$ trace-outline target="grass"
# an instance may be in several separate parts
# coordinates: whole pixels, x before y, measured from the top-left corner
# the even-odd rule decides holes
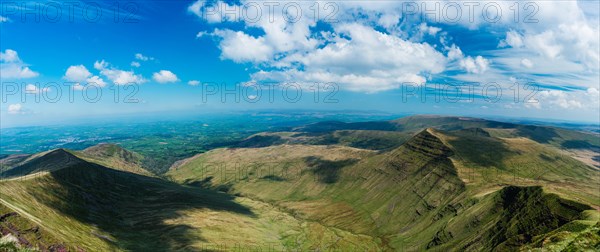
[[[260,133],[240,142],[239,148],[217,148],[178,163],[163,176],[170,181],[145,173],[145,157],[113,145],[98,146],[81,152],[57,151],[28,157],[24,164],[4,173],[5,177],[25,176],[0,182],[0,196],[8,210],[17,212],[57,241],[69,241],[88,250],[154,251],[177,250],[207,250],[228,251],[238,249],[376,251],[420,250],[499,251],[552,249],[569,251],[581,248],[596,250],[600,241],[598,236],[600,200],[596,186],[600,181],[597,170],[565,154],[560,143],[588,136],[547,127],[531,126],[524,127],[470,118],[413,117],[385,123],[320,123],[296,129],[292,132]]]
[[[574,181],[590,181],[596,173],[580,162],[566,157],[548,146],[518,138],[500,139],[479,130],[453,134],[435,130],[428,130],[420,133],[399,148],[381,154],[371,153],[349,156],[347,147],[325,147],[302,145],[287,145],[262,148],[217,150],[203,154],[167,174],[176,181],[184,181],[210,175],[213,188],[227,183],[232,193],[277,205],[286,209],[303,219],[316,222],[356,234],[367,236],[379,241],[378,248],[393,250],[401,248],[424,249],[464,248],[469,249],[498,247],[507,242],[512,242],[513,233],[529,232],[533,230],[507,231],[510,235],[491,243],[484,243],[485,231],[500,227],[511,230],[511,224],[498,224],[504,213],[513,211],[510,206],[498,206],[497,195],[502,194],[502,185],[515,184],[526,186],[525,199],[532,199],[542,195],[541,189],[530,186],[541,185],[550,192],[561,191],[560,195],[569,198],[587,198],[583,202],[594,203],[597,196],[592,185],[567,192]],[[550,218],[560,218],[565,214],[560,206],[569,200],[547,195],[546,211],[541,205],[532,205],[530,217],[543,212]],[[240,176],[236,179],[219,172],[215,165],[250,164],[258,160],[265,161],[256,166],[239,166],[238,170],[250,170],[250,176]],[[328,164],[321,168],[325,174],[334,175],[324,183],[322,174],[314,172],[314,167],[324,159]],[[252,176],[260,173],[261,168],[276,174],[278,179],[257,179]],[[506,152],[485,166],[479,161],[489,159],[477,155]],[[539,232],[546,232],[567,223],[562,220]],[[533,171],[515,165],[525,163],[543,170]],[[540,226],[544,219],[530,219],[529,226]],[[478,148],[469,146],[469,140],[482,143]],[[535,242],[531,240],[520,241],[519,246]],[[483,171],[494,171],[495,176],[487,176]],[[527,209],[525,203],[514,209]],[[551,202],[563,202],[553,208]],[[465,175],[473,177],[470,181],[463,179]],[[471,169],[472,174],[465,174],[466,169]],[[350,156],[354,162],[346,162]]]
[[[57,240],[70,242],[86,250],[162,251],[211,249],[228,251],[237,246],[244,249],[264,249],[271,246],[275,249],[290,248],[304,249],[334,247],[344,248],[355,246],[362,248],[377,248],[372,238],[358,235],[314,222],[299,219],[290,213],[268,203],[247,198],[238,198],[212,189],[186,186],[155,178],[108,168],[81,160],[65,168],[44,173],[25,179],[1,181],[0,197],[6,200],[5,204],[31,216],[40,222],[39,226]]]

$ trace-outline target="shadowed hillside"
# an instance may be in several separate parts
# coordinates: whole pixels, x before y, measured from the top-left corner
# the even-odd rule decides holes
[[[191,209],[210,209],[216,211],[225,211],[252,216],[252,212],[246,207],[234,202],[232,196],[205,189],[191,188],[155,178],[115,170],[81,160],[63,150],[56,150],[8,172],[10,176],[18,173],[15,171],[30,172],[48,171],[24,180],[20,179],[2,182],[0,194],[11,206],[16,206],[42,220],[43,226],[48,228],[51,233],[60,233],[56,238],[78,244],[91,251],[95,248],[117,248],[136,251],[163,251],[187,248],[193,241],[204,239],[187,224],[168,224],[168,220],[179,218],[180,212]],[[62,222],[64,218],[72,219],[67,223]],[[52,216],[54,212],[60,216]],[[59,169],[58,164],[64,165]],[[53,164],[49,166],[40,164]]]

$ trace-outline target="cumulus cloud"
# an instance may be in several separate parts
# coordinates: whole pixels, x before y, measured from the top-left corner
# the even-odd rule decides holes
[[[91,76],[92,75],[85,66],[81,65],[78,65],[74,66],[70,66],[66,71],[64,78],[67,80],[75,82],[81,82],[85,80]]]
[[[320,48],[316,48],[317,42],[308,38],[296,39],[296,45],[292,42],[284,43],[285,39],[296,36],[285,32],[279,34],[283,39],[277,42],[271,41],[269,36],[253,37],[240,31],[216,30],[213,34],[221,38],[220,47],[222,51],[222,58],[232,60],[236,62],[250,62],[259,63],[271,69],[252,74],[253,79],[259,81],[295,81],[308,83],[321,82],[334,82],[349,90],[360,92],[378,92],[396,88],[403,82],[425,83],[428,73],[438,73],[444,70],[445,57],[428,44],[407,41],[396,36],[377,31],[371,27],[358,24],[342,24],[334,27],[336,34],[331,34],[327,39],[327,44]]]
[[[427,82],[430,78],[447,77],[455,80],[480,82],[516,76],[524,80],[534,80],[547,85],[589,87],[590,83],[597,83],[598,69],[598,26],[591,22],[598,19],[596,11],[593,18],[586,17],[577,1],[532,1],[539,12],[533,17],[541,22],[523,22],[527,16],[522,13],[517,17],[510,10],[514,9],[514,2],[498,2],[494,4],[504,11],[496,22],[489,22],[489,13],[482,13],[487,1],[476,1],[474,16],[469,15],[466,8],[462,8],[462,15],[457,22],[452,23],[440,15],[427,15],[415,14],[415,18],[397,15],[402,12],[404,1],[353,1],[335,2],[339,10],[333,18],[338,22],[326,22],[324,15],[314,18],[302,18],[296,22],[286,22],[281,14],[285,2],[281,1],[274,9],[275,16],[271,19],[264,17],[254,22],[222,12],[225,8],[240,10],[242,5],[250,1],[244,0],[233,3],[203,1],[199,0],[189,6],[188,11],[198,16],[215,29],[198,32],[197,37],[213,37],[221,51],[221,59],[253,65],[256,70],[250,74],[251,81],[290,81],[310,83],[328,81],[338,83],[341,88],[366,93],[384,91],[398,87],[399,82],[408,81]],[[484,51],[479,50],[472,56],[473,47],[464,52],[460,48],[459,41],[452,37],[454,29],[441,31],[442,23],[449,23],[496,36],[495,41],[502,40],[497,48]],[[249,28],[256,28],[259,33],[248,33],[243,30],[237,30],[228,25],[219,26],[225,22],[235,22]],[[439,2],[441,6],[457,2],[448,0],[422,2],[433,8]],[[324,29],[316,28],[318,20],[331,25]],[[310,10],[309,6],[300,2],[302,10]],[[417,9],[424,10],[420,1]],[[357,28],[350,32],[346,27]],[[439,41],[432,41],[434,35]]]
[[[448,50],[447,56],[448,60],[462,59],[464,56],[462,51],[459,47],[454,44],[451,47],[447,48]]]
[[[597,88],[588,88],[587,90],[570,92],[559,90],[547,90],[541,91],[528,102],[536,105],[530,105],[527,107],[542,108],[547,108],[574,109],[599,110],[600,102],[600,93]]]
[[[156,82],[163,83],[170,83],[177,82],[178,80],[177,76],[175,74],[168,70],[160,70],[160,71],[153,74],[153,78]]]
[[[506,47],[508,46],[516,48],[520,48],[524,45],[523,40],[520,34],[513,30],[509,30],[506,34],[506,38],[500,42],[499,46],[502,47]]]
[[[226,59],[230,59],[237,63],[248,62],[262,62],[270,60],[274,52],[273,48],[267,45],[264,37],[254,37],[240,31],[222,30],[216,29],[213,35],[220,37],[221,40],[218,47],[221,49],[221,58]]]
[[[40,74],[30,69],[28,65],[23,62],[19,57],[17,52],[11,49],[7,49],[3,52],[0,51],[0,74],[2,78],[9,79],[20,79],[33,78],[38,76]]]
[[[499,45],[517,49],[526,49],[521,53],[530,53],[541,56],[550,60],[565,61],[580,64],[589,70],[597,71],[600,66],[600,39],[600,28],[597,23],[597,12],[595,17],[587,17],[580,6],[580,1],[539,1],[534,3],[539,7],[539,12],[535,16],[545,22],[523,23],[518,31],[513,29],[508,31],[505,38]]]
[[[199,85],[200,83],[200,81],[194,80],[190,80],[189,82],[188,80],[188,85],[195,86]]]
[[[591,87],[593,88],[588,88],[586,91],[587,94],[592,97],[596,97],[600,96],[600,94],[599,89]]]
[[[138,62],[134,61],[129,64],[133,67],[139,67],[142,65]]]
[[[79,83],[75,83],[72,87],[73,90],[80,91],[84,89],[86,87],[84,86]]]
[[[136,53],[135,56],[135,57],[137,60],[146,61],[151,61],[155,59],[152,57],[146,56],[140,53]]]
[[[69,67],[66,72],[63,78],[67,80],[73,82],[77,82],[72,89],[78,90],[82,90],[85,84],[86,85],[94,85],[100,87],[105,87],[106,83],[103,79],[98,76],[94,75],[83,65],[75,65]],[[100,66],[104,63],[96,62]]]
[[[96,61],[93,66],[98,70],[100,70],[100,74],[102,75],[112,82],[117,85],[140,84],[145,83],[146,79],[141,75],[137,74],[133,71],[129,71],[121,70],[117,68],[111,67],[109,63],[103,60],[101,61]]]
[[[136,74],[132,71],[127,71],[116,69],[102,69],[101,74],[108,78],[112,82],[117,85],[138,84],[144,83],[146,80],[140,75]]]
[[[94,85],[100,87],[105,87],[107,85],[105,81],[101,78],[98,76],[93,76],[91,77],[86,79],[87,86],[88,85]]]
[[[10,20],[8,17],[0,16],[0,23],[9,22]]]
[[[441,28],[438,27],[428,26],[427,23],[424,22],[419,25],[419,31],[425,34],[432,36],[436,35],[440,30],[441,32]]]
[[[17,63],[21,62],[20,58],[18,57],[18,53],[15,51],[10,49],[6,49],[5,52],[1,52],[0,50],[0,61],[4,63]]]
[[[392,28],[398,24],[399,22],[401,17],[400,16],[398,13],[385,13],[380,16],[377,22],[380,25],[388,29]]]
[[[247,27],[262,29],[263,35],[252,35],[245,32],[218,28],[211,32],[204,31],[198,32],[197,37],[211,36],[217,40],[221,53],[221,59],[242,63],[252,63],[260,69],[250,75],[253,81],[293,81],[306,83],[323,82],[335,82],[342,88],[354,91],[371,93],[397,88],[403,82],[425,83],[430,74],[443,72],[446,61],[445,56],[429,44],[404,39],[398,34],[376,30],[370,25],[344,19],[342,14],[333,18],[340,18],[340,22],[332,26],[332,31],[314,32],[310,30],[317,24],[315,18],[301,18],[292,22],[285,21],[284,2],[274,8],[275,17],[271,18],[262,18],[253,22],[246,20],[234,20],[233,15],[226,15],[215,10],[240,8],[220,1],[214,2],[198,1],[189,6],[188,11],[200,17],[208,23],[233,22],[243,21]],[[399,12],[387,12],[374,19],[379,25],[391,28],[396,27],[400,19]],[[342,12],[354,8],[363,8],[369,11],[376,9],[385,10],[388,5],[376,3],[366,5],[353,3],[339,2]],[[442,29],[422,23],[418,29],[425,35],[435,35]],[[310,6],[304,3],[297,3],[304,9],[308,10]],[[318,19],[331,18],[321,14]]]
[[[486,72],[489,68],[490,61],[481,56],[478,56],[474,58],[470,56],[467,57],[460,60],[460,67],[469,73],[480,74],[482,74]]]
[[[102,70],[107,67],[108,67],[108,62],[104,61],[106,60],[102,60],[100,61],[96,61],[94,64],[94,68],[98,70]]]
[[[563,108],[582,108],[582,103],[576,100],[569,99],[568,95],[566,92],[558,90],[551,90],[549,91],[540,91],[538,98],[542,104],[544,102],[550,105],[556,105]],[[534,102],[533,100],[529,102]]]
[[[8,107],[8,113],[11,114],[20,114],[24,113],[24,112],[22,104],[18,103],[16,104],[10,104]]]
[[[49,92],[52,90],[48,87],[40,88],[37,86],[33,84],[27,84],[25,87],[25,93],[28,94],[38,94],[48,92]]]

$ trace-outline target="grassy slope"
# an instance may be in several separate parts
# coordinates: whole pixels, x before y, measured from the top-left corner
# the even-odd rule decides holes
[[[115,144],[101,144],[87,148],[83,151],[73,152],[73,154],[80,158],[90,162],[102,165],[106,167],[138,174],[143,175],[150,176],[153,174],[143,168],[143,163],[144,157],[137,153],[125,149]]]
[[[37,250],[46,251],[65,249],[75,250],[78,247],[74,244],[67,244],[62,241],[57,240],[54,236],[42,229],[35,223],[26,217],[11,209],[0,204],[0,237],[4,237],[5,241],[9,237],[14,238],[15,242],[4,242],[0,241],[0,251],[27,251],[25,247],[30,247]]]
[[[69,242],[89,251],[106,250],[156,251],[177,250],[229,250],[236,244],[246,249],[287,248],[313,249],[340,246],[348,247],[356,245],[366,249],[376,247],[371,237],[358,235],[314,222],[303,220],[270,204],[246,198],[237,198],[225,193],[196,187],[184,186],[156,178],[111,169],[80,160],[60,169],[53,169],[49,172],[39,172],[31,176],[1,181],[0,194],[1,203],[14,211],[26,214],[37,226],[56,240]],[[56,155],[51,152],[49,156],[42,156],[45,162]],[[70,155],[67,151],[57,150],[59,154]],[[71,155],[69,159],[76,160],[77,156]]]
[[[261,133],[251,136],[244,140],[234,144],[230,147],[245,148],[255,148],[286,144],[326,145],[340,145],[358,148],[374,150],[390,150],[398,147],[411,137],[413,133],[408,133],[393,131],[369,130],[337,130],[329,132],[277,132]]]
[[[456,151],[452,159],[458,170],[462,179],[468,182],[469,187],[481,191],[481,192],[508,184],[526,186],[533,186],[537,185],[544,186],[547,191],[600,208],[600,197],[597,186],[600,182],[600,173],[593,168],[564,154],[551,146],[541,144],[525,138],[498,138],[479,135],[467,135],[452,133],[443,133],[439,132],[435,134]]]
[[[495,199],[500,192],[492,193],[507,184],[518,184],[530,186],[541,184],[550,192],[558,192],[562,195],[592,204],[598,202],[588,176],[598,174],[576,160],[562,156],[552,149],[538,143],[517,138],[505,139],[490,138],[488,134],[459,142],[460,138],[434,130],[429,130],[419,134],[400,148],[381,155],[355,155],[345,154],[343,158],[337,157],[324,147],[320,149],[316,146],[282,146],[253,149],[227,149],[216,150],[199,156],[167,174],[177,181],[223,190],[277,205],[295,213],[305,219],[312,220],[355,233],[378,238],[380,248],[398,249],[404,247],[423,248],[441,246],[473,248],[484,246],[499,246],[472,242],[484,238],[483,234],[473,236],[474,231],[491,229],[504,212],[493,211],[499,203]],[[523,162],[539,169],[533,173],[526,168],[515,169],[513,164]],[[505,149],[508,154],[499,158],[481,157]],[[572,185],[586,181],[588,185],[573,191]],[[467,145],[475,142],[484,140],[479,149]],[[236,176],[230,176],[235,171],[244,171]],[[447,234],[446,229],[453,229],[452,235]],[[480,164],[486,160],[494,161],[489,164]]]

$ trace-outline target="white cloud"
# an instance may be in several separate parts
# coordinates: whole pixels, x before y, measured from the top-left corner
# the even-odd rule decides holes
[[[9,49],[7,49],[3,52],[0,51],[0,74],[2,78],[9,79],[20,79],[33,78],[38,76],[40,74],[30,69],[28,65],[22,62],[18,55],[16,51]]]
[[[387,28],[387,29],[391,28],[395,26],[399,23],[401,17],[400,16],[398,13],[388,13],[381,15],[382,16],[378,19],[377,23],[383,27]]]
[[[205,5],[209,2],[202,0],[198,0],[188,7],[188,11],[202,18],[206,21],[210,23],[217,23],[227,21],[236,21],[238,20],[231,20],[235,15],[222,15],[220,10],[241,10],[234,5],[230,5],[222,1],[217,1],[209,5]]]
[[[521,60],[521,65],[527,68],[532,68],[533,66],[533,62],[530,60],[526,58],[525,58]]]
[[[8,22],[11,20],[9,18],[2,16],[0,16],[0,23]]]
[[[106,68],[107,66],[108,68],[108,62],[104,61],[106,60],[102,60],[100,61],[96,61],[94,64],[94,68],[98,70],[102,70]]]
[[[525,23],[519,23],[518,31],[514,29],[509,30],[506,34],[506,38],[501,42],[500,46],[508,46],[514,49],[526,49],[517,52],[521,54],[527,53],[541,56],[549,60],[562,64],[566,62],[580,64],[588,70],[597,72],[600,65],[600,28],[597,22],[599,13],[597,12],[598,4],[595,4],[595,16],[586,15],[581,6],[582,1],[536,1],[535,3],[538,7],[539,12],[534,17],[543,22]]]
[[[538,101],[536,105],[530,105],[527,107],[543,108],[555,108],[571,110],[574,109],[582,109],[598,111],[600,108],[600,94],[597,88],[590,88],[584,91],[570,91],[570,92],[559,90],[548,90],[540,91],[533,99]]]
[[[600,91],[596,88],[588,88],[586,92],[587,92],[587,94],[593,97],[595,97],[600,96]]]
[[[513,30],[509,30],[506,34],[506,38],[500,42],[500,47],[504,47],[508,46],[516,48],[519,48],[523,46],[523,40],[520,34]]]
[[[118,69],[113,67],[109,67],[110,63],[103,61],[96,61],[94,65],[96,69],[100,70],[100,74],[104,76],[115,84],[118,85],[137,84],[141,84],[147,81],[145,80],[142,75],[137,74],[133,71],[127,71]]]
[[[351,1],[335,2],[339,10],[334,17],[338,22],[328,22],[332,27],[326,30],[314,29],[317,20],[303,17],[297,22],[284,22],[280,9],[287,2],[277,1],[280,5],[274,9],[273,20],[264,16],[256,22],[236,19],[231,15],[210,9],[214,3],[198,0],[188,7],[188,11],[197,15],[207,22],[219,28],[212,32],[202,31],[196,37],[210,36],[217,39],[222,59],[242,63],[252,63],[257,70],[251,74],[251,81],[296,81],[309,83],[318,80],[329,80],[338,83],[340,87],[362,92],[375,92],[396,88],[398,81],[414,80],[425,81],[446,70],[450,70],[447,77],[459,80],[488,81],[492,79],[508,79],[511,75],[523,80],[532,80],[549,85],[566,86],[586,86],[597,83],[598,69],[598,26],[591,21],[598,20],[597,11],[594,18],[586,18],[577,1],[533,1],[532,4],[539,6],[539,13],[534,16],[539,22],[522,22],[526,16],[522,11],[518,18],[520,22],[515,22],[513,2],[496,2],[504,12],[497,23],[491,23],[485,20],[481,10],[488,2],[478,0],[473,21],[467,12],[468,8],[462,8],[462,15],[456,24],[491,35],[506,34],[498,48],[469,55],[471,51],[462,51],[456,43],[461,42],[452,37],[453,29],[442,31],[439,24],[449,22],[439,15],[436,21],[428,17],[421,19],[421,13],[415,13],[416,19],[399,15],[406,6],[404,1]],[[223,30],[219,22],[238,22],[248,28],[256,28],[263,33],[251,33],[233,30]],[[363,33],[361,40],[350,32],[341,30],[347,26],[365,27],[383,35]],[[228,9],[239,9],[250,0],[241,0],[236,6],[217,1],[221,12],[225,4]],[[456,3],[449,0],[417,2],[419,9],[423,10],[422,2],[431,7],[437,3]],[[439,36],[439,44],[421,43],[426,36]],[[395,57],[394,50],[411,52],[405,57]],[[375,42],[366,42],[371,38],[386,45],[381,48]],[[302,10],[310,10],[310,5],[300,2]],[[419,45],[432,48],[422,52],[417,49]],[[453,71],[460,69],[466,72],[457,74]],[[519,3],[519,8],[524,9],[524,3]],[[396,39],[406,43],[395,43]],[[320,15],[320,21],[327,15]],[[432,57],[422,57],[431,53]],[[463,7],[463,2],[457,2]],[[247,43],[238,43],[243,40]]]
[[[428,26],[427,23],[423,22],[419,25],[419,31],[423,33],[432,36],[436,35],[440,30],[441,32],[441,28],[438,27]]]
[[[246,62],[262,62],[270,60],[274,53],[274,49],[267,44],[264,37],[258,37],[258,38],[248,35],[243,32],[239,31],[236,32],[231,30],[221,30],[217,29],[213,34],[221,38],[219,46],[221,50],[221,58],[226,59],[230,59],[237,63]]]
[[[289,80],[305,82],[323,81],[334,82],[353,91],[366,92],[377,92],[396,88],[403,82],[425,82],[427,74],[443,72],[446,61],[444,56],[428,44],[411,42],[394,35],[377,31],[371,27],[354,23],[350,24],[346,23],[334,26],[334,33],[327,34],[326,42],[311,38],[309,25],[300,23],[288,24],[276,20],[272,23],[258,24],[266,33],[262,36],[255,37],[240,31],[214,29],[212,35],[220,39],[221,59],[229,59],[239,63],[251,62],[271,69],[251,75],[256,80],[264,81],[268,80],[277,81]],[[327,44],[318,49],[318,44]],[[431,33],[438,32],[433,27]]]
[[[200,83],[200,81],[194,80],[190,80],[189,82],[188,80],[188,85],[195,86],[199,85]]]
[[[72,87],[76,90],[82,90],[84,86],[79,83],[83,83],[86,85],[94,85],[100,87],[105,87],[106,83],[103,79],[98,76],[93,75],[84,65],[75,65],[69,67],[66,72],[63,78],[69,81],[74,82],[78,82]],[[96,62],[95,67],[101,68],[107,65],[107,63],[103,61],[101,62]]]
[[[316,33],[310,30],[317,24],[313,18],[301,18],[295,22],[287,22],[282,14],[285,1],[274,8],[275,17],[271,18],[262,17],[255,22],[241,20],[248,27],[257,28],[263,31],[263,35],[251,35],[244,32],[225,29],[216,29],[212,32],[200,32],[195,36],[200,37],[209,35],[217,39],[221,53],[221,58],[239,63],[253,63],[263,70],[252,74],[253,80],[265,81],[270,80],[277,81],[290,80],[308,83],[316,81],[325,81],[338,83],[342,88],[362,92],[376,92],[396,88],[404,81],[423,83],[430,73],[438,73],[444,70],[445,57],[428,44],[412,42],[401,38],[395,34],[376,31],[371,26],[353,22],[337,22],[331,31]],[[209,9],[218,4],[219,10],[241,8],[219,1],[212,3],[197,1],[188,7],[188,11],[195,14],[209,23],[228,22],[238,22],[232,16]],[[386,12],[385,15],[377,15],[376,21],[379,25],[391,28],[396,26],[400,19],[399,12]],[[441,29],[423,24],[423,34],[436,35]],[[375,6],[384,7],[384,4],[374,3],[359,7],[371,9]],[[299,4],[303,10],[308,10],[311,5],[301,2]],[[338,4],[353,8],[354,3],[339,2]],[[318,15],[320,19],[327,18],[327,15]],[[347,8],[342,6],[342,11]]]
[[[438,73],[444,70],[446,60],[444,56],[426,43],[416,43],[404,40],[393,35],[383,33],[366,26],[357,24],[344,24],[334,27],[337,34],[325,47],[310,51],[292,54],[274,63],[273,66],[283,66],[282,70],[268,71],[261,71],[252,75],[254,80],[263,81],[267,80],[278,81],[295,81],[308,84],[316,82],[325,83],[332,82],[337,84],[341,87],[353,91],[370,93],[383,91],[397,88],[404,82],[410,82],[420,84],[426,82],[426,76],[430,73]],[[291,66],[301,66],[297,68],[288,68]]]
[[[105,76],[116,85],[139,84],[144,83],[146,80],[140,75],[135,74],[133,71],[127,71],[116,69],[102,69],[101,74]]]
[[[448,60],[462,59],[464,56],[460,48],[453,44],[448,50],[447,56]]]
[[[70,66],[66,71],[64,78],[67,80],[75,82],[80,82],[85,80],[91,76],[92,75],[85,66],[81,65],[78,65],[74,66]]]
[[[25,93],[28,94],[38,94],[48,92],[52,91],[51,90],[49,87],[41,88],[37,88],[39,87],[33,84],[27,84],[25,88]]]
[[[23,111],[23,106],[19,103],[15,104],[10,104],[8,107],[8,113],[11,114],[21,114],[25,111]]]
[[[197,33],[196,38],[200,38],[205,36],[206,35],[211,35],[211,34],[204,31],[201,31]]]
[[[79,82],[74,84],[72,87],[73,90],[81,91],[90,86],[94,86],[99,87],[101,88],[106,86],[107,85],[105,81],[101,78],[97,76],[93,76],[91,77],[86,79],[84,83],[86,85],[83,85],[80,83]]]
[[[150,61],[155,59],[152,57],[146,56],[140,53],[136,53],[135,56],[135,57],[137,60],[146,61]]]
[[[142,65],[138,62],[134,61],[129,64],[133,67],[139,67]]]
[[[21,62],[21,61],[18,56],[18,53],[15,51],[10,49],[6,49],[5,52],[1,52],[0,50],[0,61],[4,63],[17,63]]]
[[[177,82],[178,80],[177,76],[173,73],[171,71],[165,70],[160,70],[160,71],[153,74],[153,79],[158,82],[161,83],[168,83]]]
[[[554,32],[549,30],[539,34],[531,35],[525,37],[525,43],[526,47],[548,58],[553,59],[560,55],[563,49],[562,45],[556,42],[556,38]]]
[[[86,87],[84,86],[79,83],[75,83],[72,87],[73,90],[80,91],[84,89]]]
[[[540,102],[545,102],[552,105],[556,105],[562,108],[581,108],[582,106],[581,102],[578,101],[570,98],[566,92],[558,90],[552,90],[548,91],[541,91],[539,94],[539,98]]]
[[[0,67],[0,74],[3,78],[10,79],[20,79],[33,78],[39,76],[39,73],[36,72],[32,70],[28,67],[15,64],[2,64]]]
[[[525,103],[524,103],[526,108],[529,108],[542,109],[541,104],[537,101],[530,101]]]
[[[105,87],[107,85],[105,81],[101,78],[97,76],[93,76],[87,79],[86,80],[87,85],[94,85],[100,87]]]
[[[486,72],[489,68],[489,64],[490,64],[489,60],[486,59],[481,56],[478,56],[474,58],[470,56],[468,56],[468,57],[461,59],[459,63],[461,68],[468,72],[468,73],[481,74]]]

